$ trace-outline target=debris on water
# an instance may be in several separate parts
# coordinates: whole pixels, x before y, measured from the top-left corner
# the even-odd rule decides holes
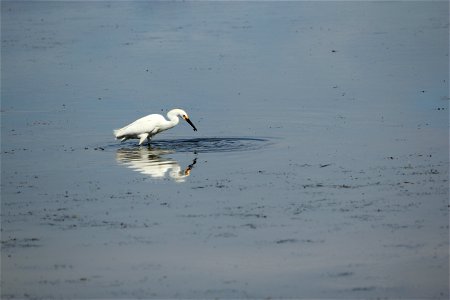
[[[283,239],[276,241],[277,244],[292,243],[298,242],[296,241],[298,240],[291,238],[289,239]]]
[[[242,225],[245,227],[247,227],[252,229],[256,229],[257,228],[256,225],[249,223],[247,224]]]
[[[365,292],[375,290],[375,287],[369,286],[367,287],[358,287],[352,288],[352,291],[357,292]]]
[[[342,272],[334,274],[329,274],[330,277],[345,277],[354,275],[354,272],[346,271],[344,272]]]
[[[343,184],[341,185],[340,185],[337,187],[344,188],[351,188],[351,186]]]

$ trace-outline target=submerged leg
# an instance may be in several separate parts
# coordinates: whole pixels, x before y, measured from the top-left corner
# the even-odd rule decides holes
[[[149,147],[150,145],[150,141],[151,143],[152,136],[148,135],[147,139],[148,143]]]
[[[139,145],[141,145],[145,140],[146,138],[147,140],[148,134],[149,133],[142,133],[144,134],[140,134],[138,137],[140,138]]]

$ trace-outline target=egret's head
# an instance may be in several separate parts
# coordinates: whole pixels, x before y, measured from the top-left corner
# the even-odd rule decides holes
[[[187,123],[191,125],[194,131],[197,131],[197,129],[194,124],[193,124],[189,118],[188,114],[183,110],[181,109],[174,109],[169,112],[169,113],[173,113],[177,115],[178,116],[182,117]]]

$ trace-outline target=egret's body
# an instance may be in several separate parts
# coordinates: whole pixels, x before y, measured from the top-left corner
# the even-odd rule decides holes
[[[161,132],[169,129],[175,126],[179,123],[179,117],[181,117],[189,123],[193,127],[194,131],[198,131],[190,120],[187,114],[184,110],[180,109],[171,109],[167,114],[168,121],[161,114],[151,114],[141,118],[128,125],[121,128],[113,131],[115,138],[124,141],[130,139],[139,139],[139,146],[147,139],[150,143],[151,138],[155,135]]]

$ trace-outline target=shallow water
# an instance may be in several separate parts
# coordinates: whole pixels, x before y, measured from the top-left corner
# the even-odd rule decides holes
[[[2,298],[328,298],[448,298],[448,162],[448,2],[192,2],[182,3],[148,2],[2,2],[1,181]],[[115,142],[111,131],[149,113],[164,113],[174,107],[186,109],[199,132],[182,122],[177,127],[155,137],[151,145],[137,146],[137,141]]]
[[[269,140],[260,138],[252,138],[222,137],[220,138],[205,138],[185,139],[163,140],[157,140],[146,146],[142,146],[122,147],[117,150],[117,146],[101,147],[96,148],[102,150],[112,149],[116,151],[116,158],[117,162],[143,174],[149,175],[152,179],[161,179],[170,178],[178,182],[184,182],[187,176],[189,176],[197,161],[197,153],[215,153],[241,151],[250,151],[260,149],[265,146],[269,145]],[[184,152],[193,153],[195,156],[191,163],[185,168],[181,168],[177,161],[170,156]]]

